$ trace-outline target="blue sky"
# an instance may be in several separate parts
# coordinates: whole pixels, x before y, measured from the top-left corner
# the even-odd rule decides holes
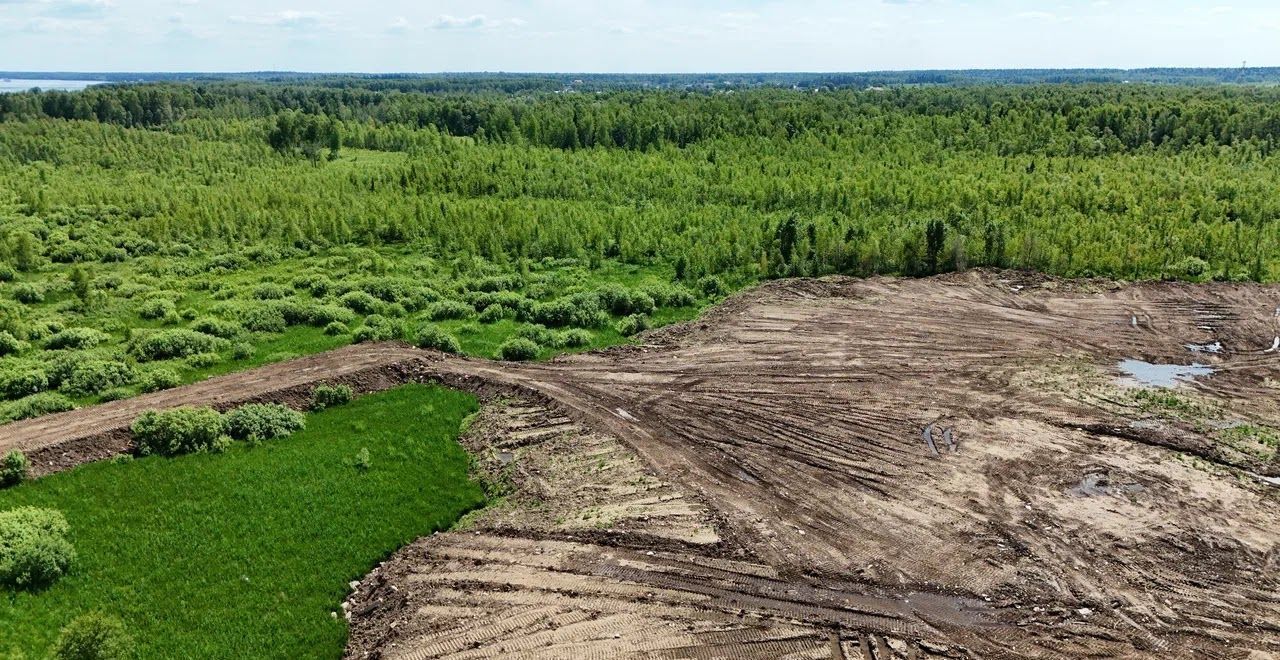
[[[0,0],[0,70],[121,70],[474,71],[844,71],[935,68],[1117,67],[1280,65],[1280,1],[1092,0],[1041,2],[1009,0],[711,0],[678,2],[674,0],[478,0],[464,1],[359,0]]]

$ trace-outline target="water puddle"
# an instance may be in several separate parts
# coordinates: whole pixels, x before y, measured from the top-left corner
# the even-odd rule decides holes
[[[1118,364],[1118,368],[1134,381],[1142,385],[1169,388],[1174,387],[1181,383],[1190,382],[1193,378],[1210,375],[1216,371],[1211,367],[1198,363],[1187,365],[1165,364],[1156,364],[1134,359],[1125,359]]]
[[[1137,483],[1113,484],[1106,474],[1094,473],[1087,473],[1078,484],[1067,491],[1071,495],[1079,497],[1088,497],[1112,495],[1135,495],[1145,491],[1145,487]]]

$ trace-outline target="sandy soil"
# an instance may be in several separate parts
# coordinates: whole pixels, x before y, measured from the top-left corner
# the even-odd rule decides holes
[[[418,540],[368,575],[345,605],[352,624],[349,657],[602,657],[791,658],[984,657],[1280,657],[1280,489],[1263,480],[1280,474],[1272,433],[1280,424],[1280,288],[1242,285],[1114,284],[977,272],[924,280],[794,280],[771,283],[730,300],[695,322],[651,333],[644,344],[537,364],[504,364],[429,355],[400,346],[362,346],[152,396],[0,428],[0,448],[33,448],[53,470],[76,461],[86,446],[117,451],[128,443],[120,429],[145,407],[255,399],[299,400],[316,380],[351,379],[368,391],[406,380],[434,380],[478,392],[492,402],[463,438],[478,458],[477,471],[506,497],[456,531]],[[1216,373],[1158,394],[1123,382],[1115,365],[1124,358],[1214,366]],[[1218,342],[1217,353],[1187,348]]]

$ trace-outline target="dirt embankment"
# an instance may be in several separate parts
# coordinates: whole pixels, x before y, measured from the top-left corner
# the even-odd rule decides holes
[[[1280,428],[1280,288],[1240,285],[1112,284],[972,273],[926,280],[795,280],[773,283],[736,297],[695,322],[651,334],[646,344],[537,364],[514,365],[431,356],[403,347],[361,347],[206,383],[116,408],[90,409],[0,429],[0,448],[16,444],[65,452],[147,406],[275,396],[320,380],[377,372],[383,380],[436,379],[495,399],[465,438],[491,479],[507,485],[507,499],[470,520],[468,529],[418,540],[367,577],[347,605],[352,623],[351,657],[1083,657],[1275,657],[1280,651],[1280,496],[1263,478],[1280,474],[1275,429]],[[1127,357],[1159,363],[1206,364],[1216,371],[1166,392],[1122,385],[1116,364]],[[287,380],[304,365],[315,370],[297,382]]]

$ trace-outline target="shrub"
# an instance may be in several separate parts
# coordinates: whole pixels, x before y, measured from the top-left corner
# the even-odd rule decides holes
[[[282,405],[276,404],[248,404],[231,411],[224,416],[223,427],[226,434],[237,440],[268,440],[287,436],[305,427],[305,418],[302,414]]]
[[[366,317],[365,322],[353,335],[353,340],[357,343],[373,341],[387,341],[399,338],[401,334],[401,329],[398,322],[376,314]]]
[[[539,345],[528,339],[520,337],[512,337],[499,346],[497,353],[498,359],[509,361],[522,361],[534,359],[540,351]]]
[[[10,265],[6,263],[0,263],[0,282],[4,283],[13,282],[17,275],[17,271]]]
[[[1210,265],[1204,260],[1198,257],[1192,256],[1188,256],[1183,258],[1171,266],[1170,273],[1175,277],[1195,281],[1201,281],[1205,279],[1209,273],[1210,269]]]
[[[318,327],[322,327],[335,322],[346,324],[355,320],[356,316],[351,310],[337,305],[323,304],[313,304],[309,305],[302,305],[298,311],[302,314],[297,323]]]
[[[448,353],[456,354],[461,352],[461,348],[457,338],[435,325],[423,325],[415,335],[415,343],[419,348],[428,349],[433,349]]]
[[[238,336],[243,330],[242,326],[238,323],[213,317],[202,317],[192,324],[191,329],[204,334],[225,339],[232,339]]]
[[[151,320],[158,320],[177,315],[176,306],[174,302],[166,298],[151,298],[140,304],[137,309],[137,313],[142,319]]]
[[[356,312],[363,314],[370,314],[379,310],[383,303],[372,295],[366,292],[365,291],[351,291],[341,296],[339,300],[343,306]]]
[[[520,293],[509,291],[500,291],[491,293],[474,292],[467,294],[466,299],[477,312],[485,312],[488,308],[499,305],[509,310],[512,315],[519,316],[524,316],[529,314],[535,302]]]
[[[79,349],[92,348],[110,340],[110,335],[97,329],[85,327],[74,327],[63,330],[52,335],[45,343],[45,347],[52,350]]]
[[[654,299],[645,293],[632,291],[619,284],[611,284],[599,289],[596,293],[602,307],[606,310],[615,315],[623,316],[636,313],[651,313],[655,307]]]
[[[43,392],[0,406],[0,421],[13,421],[32,418],[54,413],[67,411],[75,409],[75,405],[69,398],[62,394],[51,392]]]
[[[620,335],[627,336],[631,336],[649,329],[650,325],[649,317],[641,314],[633,314],[622,319],[616,324],[615,328]]]
[[[535,325],[524,325],[518,328],[514,334],[514,336],[527,339],[541,346],[554,346],[556,338],[555,333],[542,325],[533,324]]]
[[[479,321],[485,323],[494,323],[507,318],[511,318],[515,316],[515,312],[500,304],[494,304],[486,307],[480,313],[478,317]]]
[[[223,433],[223,416],[210,408],[178,408],[165,411],[148,411],[139,416],[132,424],[131,429],[140,454],[169,456],[217,450],[225,446],[225,437]]]
[[[140,388],[145,392],[154,392],[173,388],[179,386],[182,382],[181,377],[175,370],[168,368],[158,368],[150,371],[143,375],[139,382]]]
[[[18,283],[13,286],[13,296],[15,300],[24,304],[36,304],[44,301],[44,294],[36,287],[29,283]]]
[[[728,289],[721,279],[715,276],[706,276],[699,280],[698,286],[705,295],[712,296],[719,296],[725,294]]]
[[[252,305],[239,308],[238,315],[243,326],[250,331],[275,333],[286,331],[288,324],[282,309],[277,306],[259,305]]]
[[[0,331],[0,357],[15,354],[20,352],[25,348],[25,344],[10,333],[6,331]]]
[[[332,289],[333,283],[328,277],[321,275],[312,275],[302,275],[293,279],[291,283],[294,288],[304,290],[308,292],[313,296],[319,297],[328,294]]]
[[[26,329],[25,338],[31,341],[39,341],[47,338],[62,331],[64,327],[58,320],[46,319],[31,323]]]
[[[73,396],[89,396],[108,389],[126,385],[134,379],[136,375],[132,366],[127,363],[119,361],[97,359],[76,362],[67,375],[61,382],[61,389]]]
[[[696,298],[692,291],[682,286],[676,285],[657,285],[644,288],[645,293],[650,296],[658,307],[686,307],[696,304]]]
[[[134,639],[128,632],[123,623],[117,619],[97,612],[91,612],[78,616],[62,629],[53,649],[52,656],[54,660],[126,660],[136,657],[136,645]]]
[[[197,353],[186,358],[185,361],[187,367],[198,370],[210,367],[221,362],[222,358],[218,353]]]
[[[349,332],[349,327],[345,324],[337,321],[333,321],[324,327],[323,333],[328,336],[338,336],[343,335]]]
[[[291,297],[292,291],[284,286],[273,283],[263,283],[254,287],[251,293],[252,297],[259,300],[279,300]]]
[[[354,393],[351,387],[344,385],[319,385],[313,390],[311,399],[310,410],[318,411],[350,402],[354,397]]]
[[[37,589],[47,586],[65,574],[75,557],[74,549],[66,537],[69,529],[66,519],[60,511],[30,507],[21,507],[0,513],[0,585],[18,589]]]
[[[356,468],[361,471],[368,471],[371,467],[371,459],[369,450],[366,448],[362,448],[356,455],[353,463]]]
[[[226,340],[188,329],[171,329],[144,335],[133,340],[130,350],[139,360],[148,361],[187,357],[198,353],[217,352],[225,348],[227,344]]]
[[[121,387],[105,390],[99,394],[99,400],[102,402],[106,402],[122,400],[128,398],[134,394],[127,388]]]
[[[575,348],[584,347],[590,345],[593,340],[593,336],[591,332],[583,329],[571,329],[560,333],[556,338],[556,346],[562,347]]]
[[[7,399],[17,399],[48,390],[51,385],[46,371],[38,367],[32,366],[21,366],[12,369],[0,372],[0,395]]]
[[[30,466],[29,461],[21,451],[13,450],[6,454],[0,461],[0,488],[10,487],[22,482],[27,478]]]
[[[425,313],[428,318],[435,321],[451,319],[462,319],[468,317],[475,312],[472,306],[460,301],[452,300],[444,300],[432,304],[427,307]]]
[[[253,345],[247,342],[238,342],[231,347],[231,356],[233,360],[247,360],[253,357],[255,353],[255,349]]]

